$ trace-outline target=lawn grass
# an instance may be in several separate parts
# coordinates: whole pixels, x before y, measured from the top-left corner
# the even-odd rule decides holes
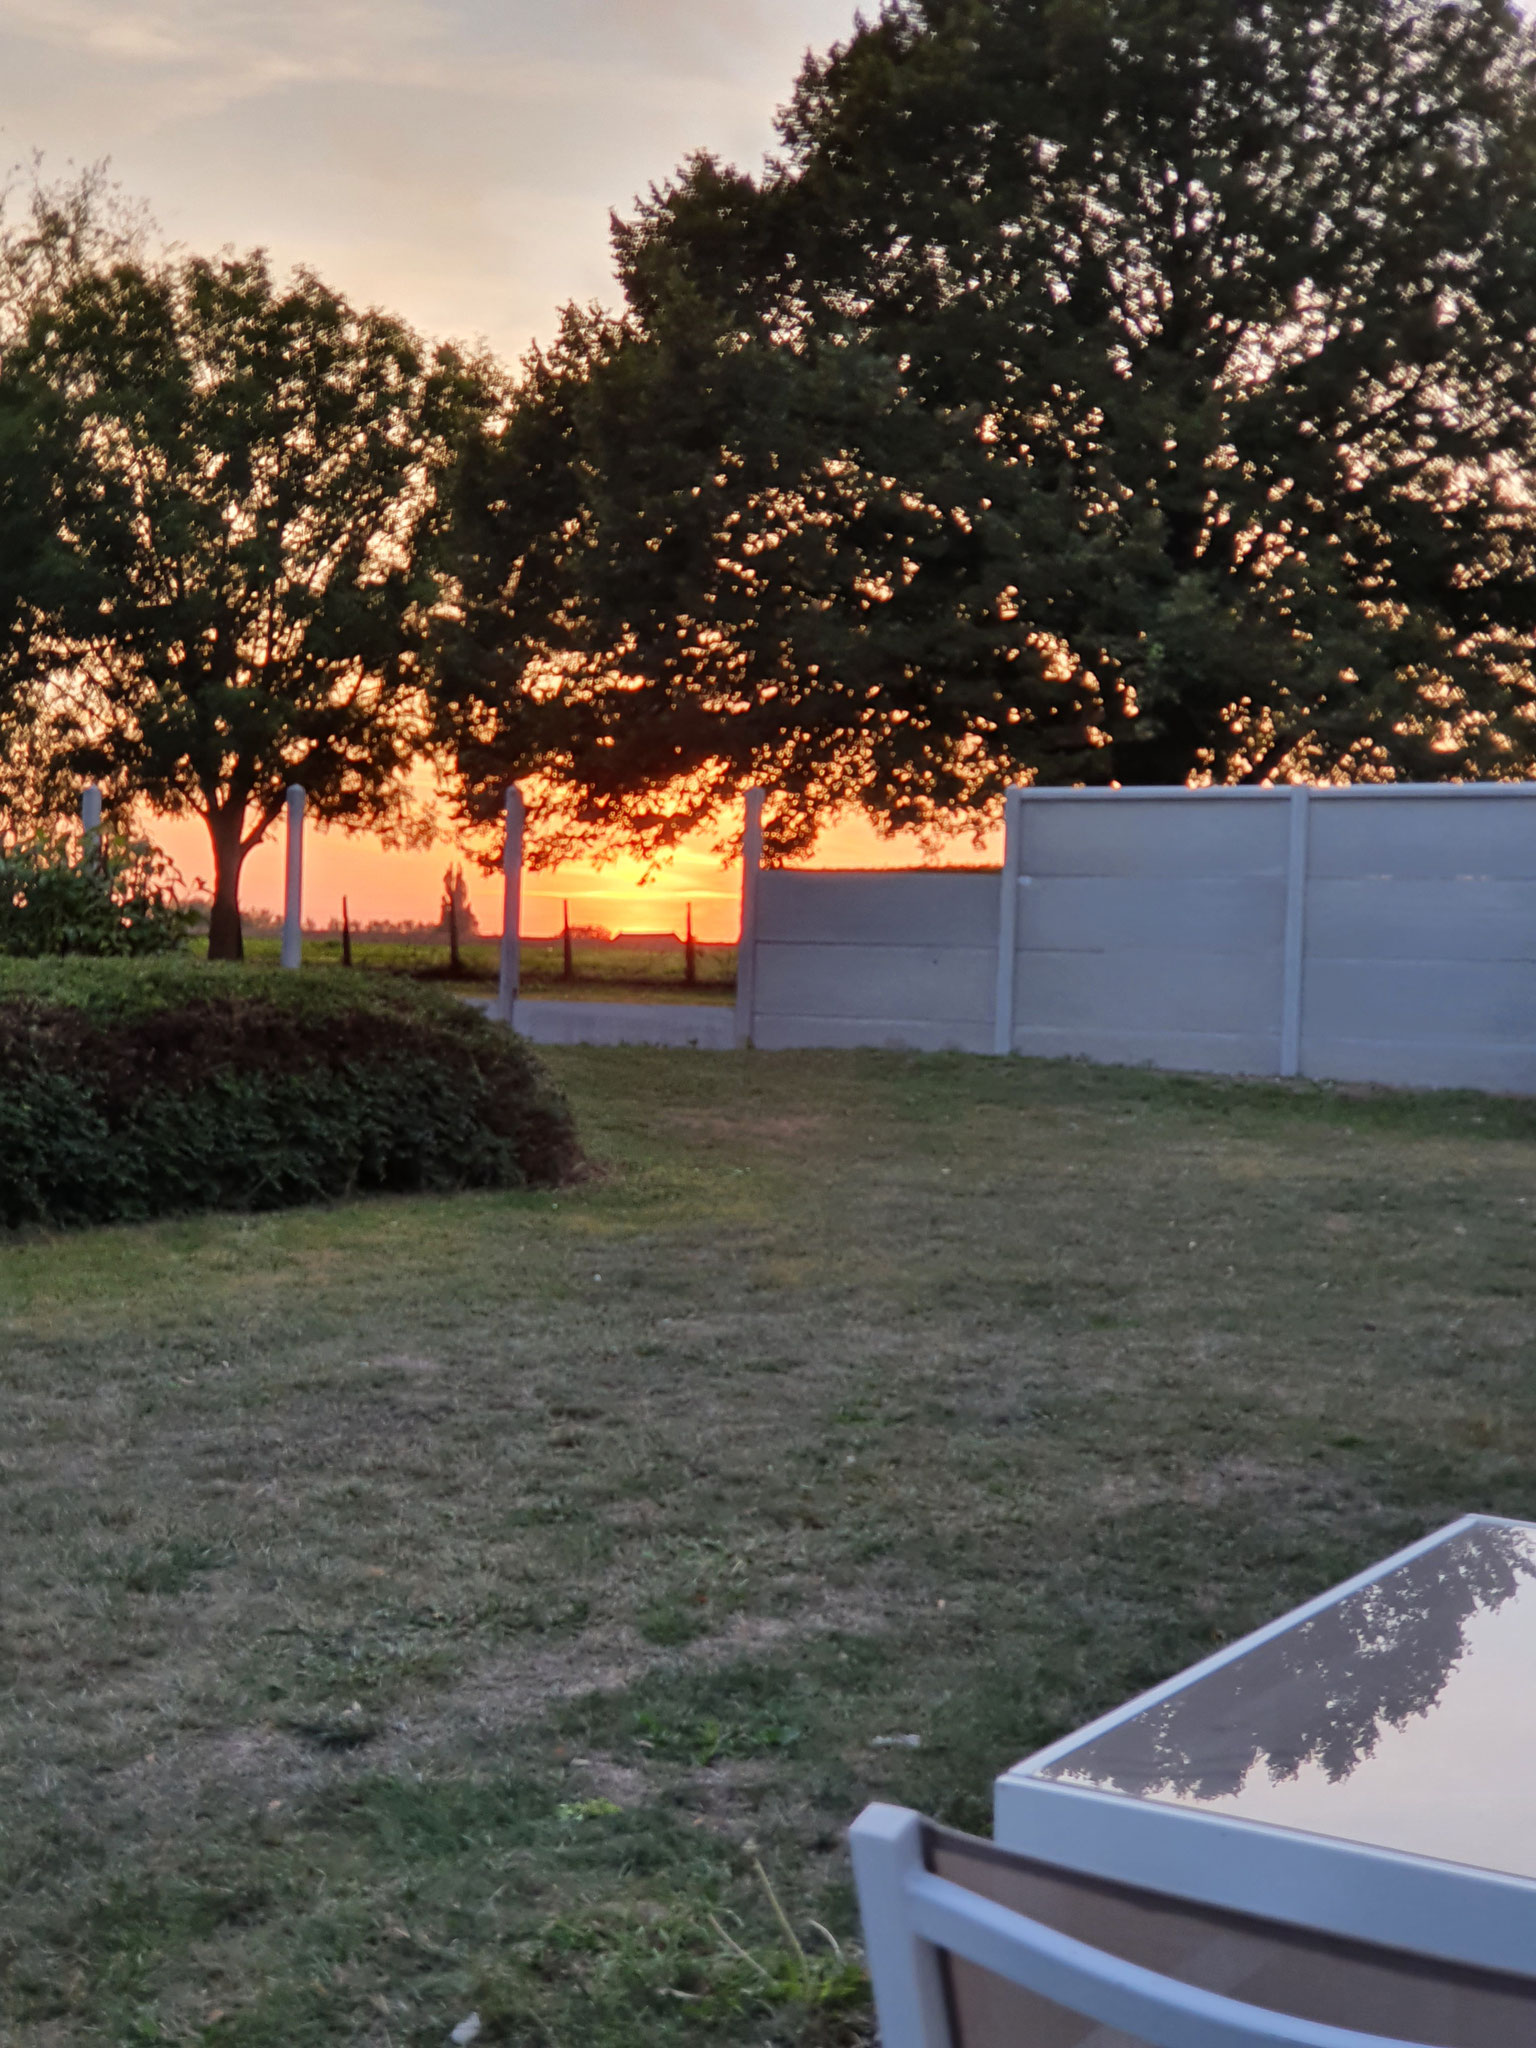
[[[1049,1738],[1464,1509],[1536,1515],[1536,1384],[1531,1371],[1536,1105],[1215,1082],[1066,1066],[887,1054],[717,1055],[581,1048],[549,1052],[599,1172],[560,1194],[398,1200],[254,1219],[218,1218],[0,1245],[1,1496],[11,1664],[3,1703],[4,1847],[12,1902],[0,1932],[0,2039],[34,2048],[60,2043],[429,2044],[478,2009],[486,2040],[559,2048],[855,2043],[868,2037],[856,1973],[841,1830],[875,1793],[985,1829],[993,1774]],[[803,1968],[775,1918],[760,1867],[806,1950]]]
[[[520,980],[523,994],[571,1000],[731,1003],[735,993],[736,947],[699,945],[694,985],[686,983],[684,954],[681,945],[650,947],[585,940],[573,944],[573,981],[563,980],[563,943],[555,940],[523,940],[520,949]],[[354,970],[418,976],[447,976],[450,956],[447,943],[353,939]],[[460,947],[465,979],[492,985],[499,976],[499,941],[470,940]],[[342,943],[339,936],[305,937],[304,966],[334,968],[341,965]],[[281,938],[268,935],[247,935],[243,946],[248,963],[275,966],[281,957]],[[206,939],[197,939],[194,950],[205,950]]]

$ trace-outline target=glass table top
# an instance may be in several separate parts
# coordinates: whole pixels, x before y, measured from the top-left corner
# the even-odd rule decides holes
[[[1449,1535],[1442,1542],[1040,1768],[1041,1779],[1222,1815],[1536,1879],[1536,1528],[1490,1521]]]

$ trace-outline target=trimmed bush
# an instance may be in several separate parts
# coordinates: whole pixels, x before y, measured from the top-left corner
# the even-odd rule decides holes
[[[268,972],[183,961],[0,961],[0,1223],[73,1225],[213,1209],[267,1209],[364,1193],[555,1185],[569,1177],[579,1158],[569,1112],[522,1041],[460,1001],[383,978]]]

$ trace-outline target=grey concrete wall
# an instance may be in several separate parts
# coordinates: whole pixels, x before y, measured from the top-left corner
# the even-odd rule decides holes
[[[584,1001],[519,997],[514,1006],[513,1029],[534,1043],[548,1045],[609,1045],[634,1044],[718,1050],[730,1049],[735,1039],[735,1009],[721,1005]]]
[[[1004,869],[998,872],[837,872],[748,869],[737,1008],[517,1000],[516,1026],[538,1042],[1004,1051],[1196,1070],[1536,1093],[1536,784],[1295,790],[1014,791]]]
[[[1279,1071],[1288,849],[1287,797],[1172,791],[1126,800],[1121,792],[1027,795],[1020,809],[1019,890],[1012,1046],[1019,1052],[1210,1071],[1270,1073]]]
[[[999,878],[993,873],[845,873],[768,869],[757,876],[755,996],[749,1031],[754,1045],[766,1049],[867,1046],[980,1052],[991,1051],[997,968]]]
[[[1293,791],[1028,792],[1021,808],[1019,906],[1012,1043],[1015,1050],[1170,1067],[1536,1093],[1536,787],[1516,786],[1314,789],[1298,802]],[[1295,1016],[1295,1052],[1287,1064],[1284,1025],[1289,1001]]]
[[[1536,792],[1459,792],[1314,794],[1310,804],[1301,1031],[1301,1070],[1314,1076],[1418,1086],[1462,1086],[1506,1092],[1536,1093]]]

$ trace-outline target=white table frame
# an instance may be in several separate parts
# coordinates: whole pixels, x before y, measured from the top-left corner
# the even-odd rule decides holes
[[[1222,1907],[1468,1964],[1536,1975],[1536,1881],[1486,1870],[1043,1778],[1040,1773],[1092,1740],[1447,1541],[1479,1526],[1536,1528],[1500,1517],[1471,1514],[1408,1547],[1014,1766],[995,1782],[994,1837],[1001,1847],[1087,1873]]]

